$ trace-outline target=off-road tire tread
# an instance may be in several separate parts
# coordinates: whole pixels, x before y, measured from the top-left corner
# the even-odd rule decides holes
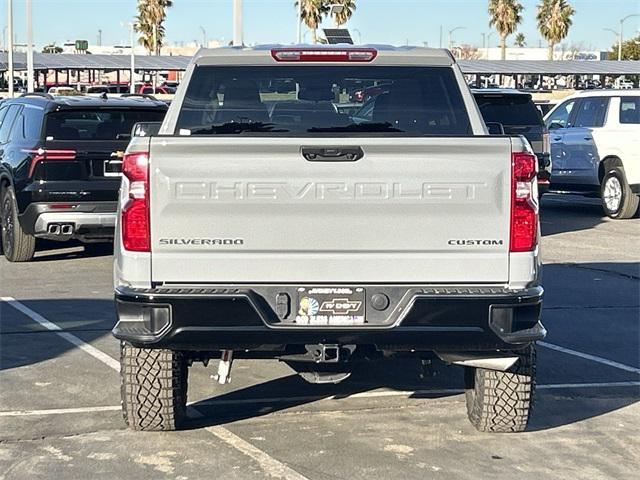
[[[121,392],[123,413],[126,424],[134,430],[153,431],[172,431],[180,428],[186,416],[188,369],[186,359],[182,353],[164,349],[152,349],[138,348],[121,341]]]
[[[32,260],[35,254],[36,240],[34,236],[24,233],[19,222],[17,210],[17,204],[13,187],[2,188],[2,196],[0,199],[0,208],[3,208],[5,196],[9,196],[12,206],[10,212],[1,212],[0,215],[9,214],[13,216],[14,231],[13,234],[14,238],[12,251],[10,256],[2,249],[6,259],[11,262],[28,262]]]
[[[535,388],[536,358],[536,350],[534,344],[517,353],[520,358],[515,365],[505,372],[476,368],[467,367],[465,374],[467,386],[466,393],[467,411],[470,422],[480,431],[485,432],[503,433],[524,431],[528,424],[532,408]]]

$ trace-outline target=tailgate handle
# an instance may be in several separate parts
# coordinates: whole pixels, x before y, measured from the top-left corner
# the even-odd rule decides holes
[[[364,155],[362,148],[358,146],[347,146],[345,147],[302,147],[301,152],[304,158],[308,161],[326,162],[330,161],[337,162],[351,162],[360,160]]]

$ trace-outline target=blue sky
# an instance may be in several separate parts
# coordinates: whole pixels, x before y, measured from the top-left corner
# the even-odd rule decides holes
[[[361,31],[362,42],[423,45],[439,46],[439,33],[441,24],[445,32],[443,44],[447,43],[447,30],[459,26],[467,27],[454,34],[455,41],[482,45],[481,33],[490,31],[486,12],[487,0],[357,0],[358,10],[347,27]],[[38,46],[55,41],[59,44],[67,40],[86,39],[95,44],[98,29],[102,30],[103,44],[127,43],[128,35],[126,27],[120,25],[135,15],[136,0],[33,0],[34,20],[34,39]],[[232,36],[232,0],[174,0],[174,6],[169,10],[166,23],[167,41],[191,41],[203,38],[199,26],[206,28],[208,38],[229,41]],[[585,48],[607,48],[615,42],[615,36],[602,28],[618,28],[620,18],[633,13],[640,13],[640,0],[570,0],[577,12],[569,36],[566,40],[567,45],[580,44]],[[245,43],[291,43],[295,38],[295,11],[292,0],[245,0]],[[519,30],[525,34],[529,46],[537,46],[541,40],[535,25],[535,7],[539,0],[521,0],[525,8],[524,21]],[[14,28],[20,43],[25,42],[25,0],[14,0]],[[625,37],[636,34],[640,26],[640,18],[633,18],[625,23]],[[6,25],[6,0],[0,0],[0,29]],[[498,38],[495,33],[491,39],[492,45],[497,45]]]

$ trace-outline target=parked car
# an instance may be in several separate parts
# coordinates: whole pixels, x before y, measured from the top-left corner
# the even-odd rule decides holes
[[[104,93],[111,94],[120,94],[129,93],[129,86],[120,84],[108,84],[104,85],[91,85],[86,88],[86,94],[100,94]]]
[[[534,103],[540,112],[543,117],[549,112],[557,105],[557,101],[545,100],[541,100],[535,101],[534,99]]]
[[[152,85],[142,85],[138,88],[136,93],[143,94],[153,95],[154,94],[175,94],[176,90],[175,88],[167,86],[158,86],[154,89]]]
[[[138,430],[173,430],[184,424],[187,395],[188,365],[219,357],[218,383],[226,383],[235,352],[244,358],[279,358],[310,383],[338,383],[349,376],[355,362],[406,355],[434,356],[465,366],[468,417],[481,431],[523,431],[527,425],[535,382],[535,343],[547,333],[539,321],[543,290],[539,283],[539,228],[536,175],[538,162],[523,136],[490,136],[455,60],[447,50],[387,47],[376,49],[342,45],[200,50],[187,68],[186,79],[156,136],[147,128],[143,137],[134,137],[125,154],[115,244],[114,276],[118,321],[112,333],[121,341],[122,404],[128,426]],[[357,121],[339,112],[335,91],[355,80],[388,83],[387,91],[377,96],[370,119]],[[268,93],[269,109],[262,89],[285,80],[296,82],[295,95]]]
[[[30,261],[35,254],[36,238],[61,241],[76,239],[88,244],[110,241],[114,230],[117,194],[120,184],[122,155],[130,139],[130,133],[135,122],[162,120],[167,108],[164,103],[136,97],[103,99],[89,96],[69,97],[40,94],[26,94],[18,98],[3,101],[0,110],[0,215],[2,222],[2,244],[5,257],[12,262]]]
[[[605,90],[585,92],[568,97],[544,118],[551,135],[552,174],[550,190],[562,193],[575,193],[601,196],[604,211],[609,217],[619,219],[634,217],[638,209],[640,190],[640,90],[624,91]]]
[[[48,89],[48,95],[74,96],[78,96],[83,94],[81,92],[72,87],[66,86],[55,86],[57,87],[52,87]]]
[[[615,82],[615,88],[625,90],[629,90],[634,88],[634,83],[631,81],[624,78],[618,78]]]
[[[167,80],[163,82],[162,82],[161,86],[163,87],[167,87],[175,89],[178,87],[180,82],[176,81],[171,81]]]
[[[473,94],[484,119],[488,123],[498,123],[502,125],[505,135],[522,135],[526,138],[537,157],[539,162],[538,177],[539,193],[542,194],[546,192],[549,186],[551,171],[549,133],[544,123],[542,116],[532,100],[532,94],[510,89],[479,89],[473,90]]]

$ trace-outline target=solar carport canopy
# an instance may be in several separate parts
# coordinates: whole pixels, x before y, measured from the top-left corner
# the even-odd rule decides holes
[[[555,61],[522,61],[514,60],[498,61],[476,60],[459,60],[458,62],[464,74],[483,74],[490,75],[494,74],[513,75],[520,74],[543,75],[640,75],[640,61],[581,61],[577,60]]]
[[[544,75],[640,75],[640,61],[514,61],[460,60],[458,62],[464,74],[483,74],[490,75],[495,74],[512,75],[521,74]],[[126,70],[130,68],[130,55],[57,54],[34,53],[34,69],[39,70],[64,70],[68,69],[81,70],[91,69],[98,70]],[[192,57],[188,56],[139,56],[135,57],[135,69],[140,70],[185,70]],[[26,70],[26,57],[25,53],[15,52],[14,57],[14,70]],[[0,53],[0,71],[7,71],[7,52]]]
[[[130,69],[131,55],[56,54],[34,53],[34,70],[65,70],[69,69],[76,70],[125,70]],[[135,55],[135,69],[140,70],[185,70],[192,56],[153,56]],[[16,52],[14,56],[14,70],[26,70],[26,53]],[[0,71],[6,71],[8,67],[7,53],[3,51],[0,55]]]

